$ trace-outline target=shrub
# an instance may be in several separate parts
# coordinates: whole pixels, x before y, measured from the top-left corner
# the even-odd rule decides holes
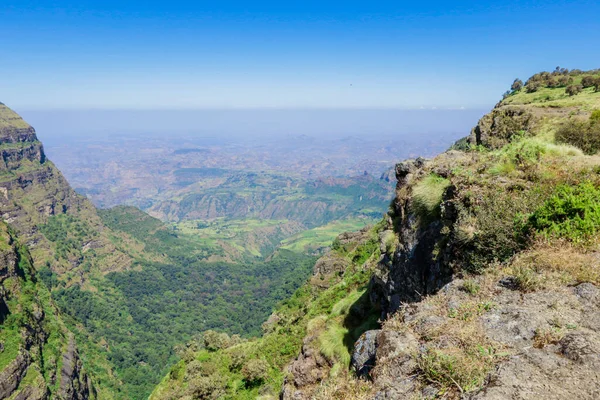
[[[429,349],[420,355],[417,361],[418,366],[427,381],[439,384],[446,388],[455,387],[462,392],[467,392],[475,390],[483,384],[486,376],[493,367],[494,363],[494,357],[492,351],[481,346],[478,350],[467,349],[471,351],[452,349]]]
[[[249,361],[243,366],[242,370],[242,374],[247,384],[253,385],[254,384],[259,383],[268,377],[269,365],[267,362],[261,359],[254,359]]]
[[[600,109],[599,109],[592,111],[592,112],[590,116],[590,121],[594,123],[600,121]]]
[[[572,119],[560,127],[556,133],[555,138],[558,143],[570,144],[579,148],[586,154],[596,154],[600,149],[600,124],[594,123],[595,119],[587,122]]]
[[[236,371],[240,369],[244,364],[247,358],[247,349],[237,346],[239,347],[234,347],[227,351],[231,359],[230,368],[231,371]]]
[[[521,206],[526,205],[521,199],[527,197],[516,193],[493,192],[486,195],[481,203],[475,207],[476,218],[475,231],[471,243],[470,250],[464,253],[467,262],[464,268],[472,272],[480,272],[491,263],[495,261],[505,261],[522,248],[514,223],[515,216],[522,210]]]
[[[566,87],[566,92],[569,96],[573,96],[578,94],[582,92],[583,88],[582,85],[571,85]]]
[[[568,76],[562,76],[557,79],[557,83],[559,87],[565,87],[573,84],[573,78]]]
[[[461,287],[461,291],[462,290],[472,295],[476,295],[480,290],[481,288],[479,284],[476,281],[472,280],[466,280]]]
[[[529,216],[523,228],[526,235],[539,234],[547,237],[554,236],[561,237],[576,242],[591,238],[599,232],[600,228],[600,189],[590,182],[586,182],[576,186],[560,185],[549,199]]]
[[[559,80],[552,77],[548,79],[546,83],[546,87],[552,88],[556,88],[560,86]]]

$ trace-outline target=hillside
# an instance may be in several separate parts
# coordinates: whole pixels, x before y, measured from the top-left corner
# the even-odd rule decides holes
[[[270,257],[242,257],[242,261],[234,263],[229,259],[206,260],[214,248],[199,245],[195,238],[167,227],[160,221],[132,207],[98,211],[86,198],[75,193],[59,171],[46,156],[33,128],[2,103],[0,107],[0,149],[2,153],[0,188],[0,204],[3,220],[10,225],[16,239],[30,249],[36,284],[49,289],[53,303],[60,309],[60,319],[72,334],[64,333],[69,339],[68,355],[78,353],[100,399],[144,399],[177,359],[172,347],[207,329],[223,329],[246,336],[256,334],[276,303],[290,295],[308,277],[313,258],[306,254],[277,248],[273,242],[256,242],[256,250],[271,248]],[[48,385],[42,382],[34,388],[41,393],[55,392],[53,379]],[[289,226],[289,236],[298,231],[294,226]],[[43,328],[40,335],[51,335]]]
[[[340,236],[333,244],[332,251],[317,262],[311,279],[273,313],[263,328],[264,337],[249,341],[209,331],[180,350],[182,358],[153,392],[152,399],[273,398],[294,399],[396,399],[411,398],[532,399],[597,398],[600,389],[598,370],[600,357],[599,292],[600,174],[600,71],[559,70],[534,75],[526,84],[516,81],[500,103],[475,126],[470,135],[436,158],[403,161],[396,166],[397,183],[395,198],[386,217],[372,229]]]
[[[73,335],[66,327],[46,287],[40,283],[33,268],[31,257],[26,247],[17,241],[14,234],[4,223],[0,223],[0,304],[0,399],[44,399],[48,398],[65,399],[97,399],[97,392],[80,359]]]

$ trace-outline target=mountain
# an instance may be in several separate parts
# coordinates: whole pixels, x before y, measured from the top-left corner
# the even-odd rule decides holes
[[[395,173],[398,182],[389,213],[374,228],[340,236],[333,244],[331,251],[316,263],[309,281],[279,306],[263,326],[264,336],[249,341],[210,330],[179,349],[182,360],[171,369],[154,391],[151,399],[193,398],[270,399],[399,399],[406,398],[533,399],[596,398],[600,390],[597,370],[600,365],[600,268],[599,261],[600,227],[600,71],[558,70],[534,75],[524,85],[517,80],[496,107],[479,121],[470,134],[434,159],[412,159],[396,164]]]
[[[311,181],[307,181],[282,175],[266,174],[250,172],[233,174],[214,188],[188,189],[179,192],[173,199],[162,201],[148,209],[149,214],[164,220],[174,221],[189,220],[212,220],[223,217],[245,219],[292,220],[310,228],[326,224],[332,221],[353,216],[380,217],[381,211],[390,202],[392,185],[388,181],[376,178],[368,174],[345,178],[322,178]]]
[[[4,104],[0,104],[0,147],[3,161],[0,165],[0,204],[3,219],[11,225],[30,247],[34,261],[41,263],[53,258],[48,267],[71,280],[84,280],[83,265],[88,259],[87,255],[94,253],[92,265],[86,266],[90,271],[102,273],[126,269],[131,266],[132,259],[117,249],[112,244],[93,205],[83,197],[76,194],[50,160],[46,158],[42,144],[38,141],[35,130]],[[60,233],[69,236],[70,240],[84,242],[82,252],[66,247],[59,257],[58,250],[39,229],[51,223],[56,218],[63,218],[62,225],[81,224],[80,229]]]
[[[19,370],[5,369],[6,377],[27,372],[24,360],[33,360],[44,379],[36,377],[31,389],[43,396],[48,393],[57,398],[62,382],[69,387],[68,380],[71,373],[75,374],[72,386],[81,389],[80,394],[65,394],[66,398],[89,398],[93,395],[103,399],[144,399],[178,358],[173,349],[176,344],[190,340],[195,334],[208,329],[222,329],[245,336],[256,334],[276,303],[290,295],[308,277],[314,258],[310,255],[281,248],[269,239],[254,237],[255,247],[258,251],[270,249],[268,259],[259,255],[234,262],[226,258],[209,261],[207,254],[213,249],[200,246],[188,236],[168,227],[162,222],[131,206],[99,211],[84,197],[76,193],[45,154],[33,128],[2,103],[0,107],[0,148],[2,155],[0,186],[0,207],[2,218],[10,226],[12,238],[30,250],[32,284],[27,287],[32,297],[48,297],[45,315],[51,315],[56,310],[66,344],[58,350],[47,351],[65,371],[65,379],[52,378],[52,369],[36,354],[19,356]],[[2,332],[19,332],[21,326],[39,330],[33,350],[26,349],[28,353],[44,346],[46,338],[53,339],[51,326],[34,312],[32,319],[19,308],[28,304],[26,298],[15,304],[16,288],[7,285],[7,302],[11,317],[1,322]],[[284,231],[292,235],[299,230],[295,225],[284,225],[271,231],[275,236]],[[26,378],[21,387],[8,384],[11,392],[33,382]],[[15,354],[6,352],[6,365],[10,366]],[[0,382],[18,382],[18,378],[4,378]],[[12,335],[7,345],[18,342]],[[87,384],[77,383],[77,375]],[[12,268],[6,260],[6,270]]]

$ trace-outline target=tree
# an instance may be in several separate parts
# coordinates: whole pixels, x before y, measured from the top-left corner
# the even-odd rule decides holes
[[[229,336],[225,333],[219,333],[212,330],[207,330],[203,335],[204,345],[207,350],[212,351],[216,351],[220,349],[226,348],[229,346],[230,340]]]
[[[570,96],[574,96],[580,93],[583,89],[582,85],[571,85],[566,87],[566,93]]]
[[[562,75],[564,76],[560,76],[557,81],[558,82],[558,86],[565,87],[573,84],[573,78],[566,75]]]
[[[511,90],[514,92],[521,90],[523,87],[523,82],[519,79],[517,77],[517,80],[516,78],[511,86]]]
[[[595,92],[600,92],[600,77],[596,77],[594,81],[593,86],[595,88]]]
[[[249,360],[242,368],[242,374],[246,382],[251,385],[260,382],[268,377],[269,365],[265,360],[259,359]]]
[[[583,88],[594,87],[595,77],[588,75],[587,75],[583,77],[581,83],[583,87]]]
[[[527,93],[531,93],[535,92],[541,88],[541,83],[537,81],[535,81],[528,83],[525,87]]]

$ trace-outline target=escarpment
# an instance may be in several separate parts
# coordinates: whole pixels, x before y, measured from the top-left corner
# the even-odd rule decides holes
[[[47,261],[48,255],[56,252],[56,244],[39,229],[48,224],[53,219],[62,215],[69,215],[90,227],[89,231],[100,233],[95,235],[81,238],[81,250],[69,252],[62,257],[56,257],[49,267],[60,275],[68,271],[76,272],[85,259],[85,249],[90,247],[104,259],[102,263],[94,262],[95,267],[106,272],[128,268],[131,263],[130,257],[115,248],[106,235],[106,230],[97,214],[93,205],[85,198],[75,193],[61,173],[45,155],[42,144],[38,140],[34,129],[4,104],[0,104],[0,153],[2,157],[0,164],[0,208],[2,219],[10,224],[31,248],[32,254],[36,264],[42,264]],[[72,272],[73,277],[78,276]]]
[[[513,92],[480,120],[470,134],[448,151],[432,159],[404,160],[396,166],[397,189],[389,212],[375,229],[378,240],[377,258],[367,290],[372,309],[378,310],[381,326],[365,331],[351,347],[350,365],[355,377],[345,376],[323,361],[324,349],[313,346],[314,336],[306,336],[300,355],[290,366],[283,397],[291,399],[328,398],[335,396],[370,399],[465,398],[481,399],[596,398],[600,392],[596,363],[600,358],[600,327],[596,323],[600,305],[596,300],[600,274],[598,259],[600,223],[589,220],[600,206],[597,199],[584,206],[579,202],[599,187],[597,155],[584,156],[582,150],[555,138],[555,134],[576,121],[590,121],[587,135],[595,133],[594,110],[600,110],[600,94],[589,89],[584,98],[570,99],[558,87],[542,99],[524,89]],[[579,208],[570,215],[563,207]],[[319,374],[305,372],[309,368]]]
[[[57,309],[50,298],[50,293],[37,279],[29,253],[23,245],[19,244],[13,233],[3,222],[0,227],[0,321],[2,329],[0,331],[0,399],[67,399],[80,400],[96,398],[95,390],[78,354],[72,333],[65,326]]]
[[[368,348],[371,391],[365,398],[385,399],[454,397],[479,399],[596,398],[600,392],[596,363],[600,358],[600,328],[594,321],[600,305],[596,300],[600,276],[598,222],[589,221],[600,205],[596,199],[584,206],[579,202],[599,187],[597,156],[584,156],[581,150],[555,138],[559,132],[577,121],[585,121],[591,128],[580,135],[593,135],[597,126],[593,111],[600,109],[600,94],[589,90],[585,98],[571,100],[560,106],[549,106],[524,89],[514,92],[480,120],[469,136],[451,150],[431,160],[409,160],[396,165],[397,186],[395,198],[379,234],[381,255],[368,288],[373,305],[382,309],[382,328],[362,337],[353,350],[358,360]],[[355,363],[354,367],[360,375],[365,363]],[[570,214],[563,207],[579,209]],[[567,95],[553,94],[558,100]]]
[[[0,373],[0,398],[43,399],[82,399],[95,398],[95,392],[75,339],[74,332],[81,334],[78,338],[86,338],[86,332],[80,327],[69,331],[64,321],[73,323],[71,309],[62,310],[70,314],[69,319],[63,319],[54,304],[49,289],[40,281],[42,275],[61,288],[76,286],[91,288],[94,275],[97,282],[106,273],[128,269],[132,262],[131,257],[112,243],[109,229],[104,226],[93,205],[85,198],[75,193],[61,173],[46,156],[33,128],[5,105],[0,103],[0,213],[4,234],[0,271],[3,289],[0,293],[0,359],[7,362]],[[105,355],[86,359],[96,371],[106,371],[111,388],[99,388],[104,397],[109,396],[118,383],[111,373]],[[87,343],[86,349],[94,348],[95,344]]]
[[[402,161],[395,168],[397,187],[389,211],[379,224],[356,235],[342,235],[331,245],[331,251],[319,260],[309,281],[268,319],[263,337],[222,349],[209,348],[201,342],[190,343],[183,359],[153,393],[152,399],[181,398],[257,397],[302,400],[341,398],[348,399],[532,399],[599,398],[600,388],[597,364],[600,359],[599,291],[600,279],[600,219],[600,160],[594,150],[578,148],[578,143],[590,143],[600,137],[600,93],[590,87],[573,97],[554,83],[557,79],[577,82],[599,71],[537,73],[524,88],[514,89],[448,151],[434,158]],[[255,359],[271,368],[258,377],[243,374]]]

